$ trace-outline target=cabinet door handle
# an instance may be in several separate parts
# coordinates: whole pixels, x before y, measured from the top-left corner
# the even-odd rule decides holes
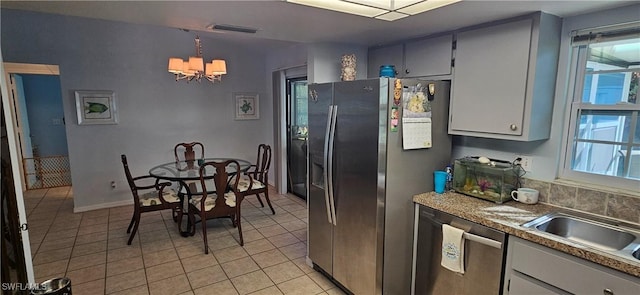
[[[517,125],[515,124],[511,124],[510,126],[510,130],[515,131],[518,129]]]
[[[606,288],[608,289],[604,289],[603,292],[604,295],[614,295],[614,292],[610,289]]]
[[[410,73],[410,70],[409,69],[405,69],[405,73],[408,74]]]

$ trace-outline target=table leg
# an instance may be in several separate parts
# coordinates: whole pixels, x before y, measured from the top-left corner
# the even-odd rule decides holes
[[[181,210],[180,214],[183,215],[186,209],[188,216],[187,221],[187,225],[186,230],[182,231],[182,224],[177,225],[179,229],[181,237],[187,237],[195,235],[195,224],[193,220],[192,214],[189,209],[191,196],[191,191],[196,189],[195,184],[191,183],[188,185],[181,180],[180,185],[186,189],[186,195],[180,195],[181,200],[180,201],[184,208]],[[184,197],[187,198],[185,203]],[[186,207],[185,205],[186,202]]]

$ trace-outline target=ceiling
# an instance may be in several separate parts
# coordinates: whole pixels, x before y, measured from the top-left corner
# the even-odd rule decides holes
[[[125,22],[131,23],[164,26],[198,31],[201,36],[235,40],[235,41],[266,48],[276,48],[294,43],[333,42],[346,43],[370,46],[388,43],[456,29],[489,21],[507,18],[541,10],[562,17],[567,17],[632,4],[638,2],[613,0],[599,1],[487,1],[467,0],[392,22],[374,19],[274,0],[245,1],[241,0],[231,1],[13,1],[1,0],[0,7]],[[215,32],[206,28],[213,24],[226,24],[259,29],[256,34],[250,34],[230,32]]]

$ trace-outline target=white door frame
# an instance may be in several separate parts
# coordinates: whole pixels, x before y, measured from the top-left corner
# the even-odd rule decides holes
[[[16,90],[10,79],[10,74],[30,74],[59,75],[59,67],[55,65],[29,64],[13,63],[4,63],[0,53],[0,78],[0,85],[2,97],[2,103],[4,106],[4,113],[7,130],[7,137],[9,146],[16,197],[16,202],[20,223],[22,225],[27,225],[26,210],[24,206],[24,197],[23,193],[26,186],[24,179],[22,163],[22,157],[23,151],[18,147],[22,146],[18,141],[16,135],[21,134],[22,130],[16,123],[16,120],[21,120],[20,115],[19,104],[15,103],[14,94]],[[33,284],[35,282],[29,236],[28,228],[21,231],[22,239],[28,283]]]
[[[274,136],[276,148],[276,180],[276,189],[279,194],[287,194],[287,143],[286,138],[287,134],[286,127],[286,107],[287,101],[286,84],[286,80],[292,78],[296,78],[308,76],[306,64],[302,64],[276,70],[273,72],[272,79],[278,79],[273,83],[274,89],[274,114],[275,120],[274,129]]]
[[[278,79],[273,83],[276,88],[274,92],[275,96],[274,113],[275,121],[278,122],[274,125],[275,129],[276,163],[276,189],[279,194],[287,194],[286,175],[287,160],[286,157],[286,91],[285,83],[286,79],[284,69],[276,72],[273,77]]]
[[[4,74],[5,80],[11,92],[8,95],[9,100],[7,105],[9,108],[12,115],[12,125],[7,122],[7,126],[12,126],[15,134],[17,155],[20,163],[19,168],[20,173],[19,178],[22,186],[16,186],[16,188],[20,187],[22,191],[26,190],[26,182],[24,178],[24,168],[22,164],[23,155],[26,153],[25,146],[22,141],[24,137],[22,126],[16,123],[19,122],[24,122],[20,109],[21,105],[15,101],[15,97],[14,96],[17,92],[15,85],[11,80],[11,74],[29,74],[52,75],[59,75],[59,67],[56,65],[34,64],[16,63],[11,63],[7,62],[3,63],[5,72]]]

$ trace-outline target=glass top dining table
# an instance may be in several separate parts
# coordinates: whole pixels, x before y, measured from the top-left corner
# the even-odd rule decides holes
[[[228,158],[207,158],[203,159],[190,161],[182,161],[165,163],[154,167],[149,170],[149,174],[157,178],[173,181],[200,180],[200,162],[204,163],[213,161],[218,162],[223,162],[229,160],[234,160],[239,163],[241,171],[245,171],[250,167],[251,163],[248,161],[242,159]],[[215,167],[210,165],[205,167],[204,172],[204,178],[213,178],[215,173]],[[233,165],[227,168],[227,172],[234,175],[236,171],[233,171],[235,166]]]
[[[200,194],[193,182],[200,180],[200,167],[203,163],[210,162],[223,162],[229,160],[234,160],[238,162],[242,172],[246,171],[252,166],[250,162],[242,159],[226,158],[207,158],[199,160],[171,162],[162,164],[154,167],[149,170],[150,175],[159,179],[179,182],[185,190],[184,196],[191,199],[191,195]],[[195,233],[195,224],[191,223],[190,217],[187,221],[187,229],[183,231],[181,223],[178,225],[180,233],[183,237],[193,236]],[[210,165],[204,167],[204,179],[211,179],[214,177],[216,170],[214,166]],[[235,165],[231,165],[227,167],[227,172],[230,177],[236,174]],[[180,211],[180,215],[187,212]],[[179,195],[182,201],[182,194]]]

